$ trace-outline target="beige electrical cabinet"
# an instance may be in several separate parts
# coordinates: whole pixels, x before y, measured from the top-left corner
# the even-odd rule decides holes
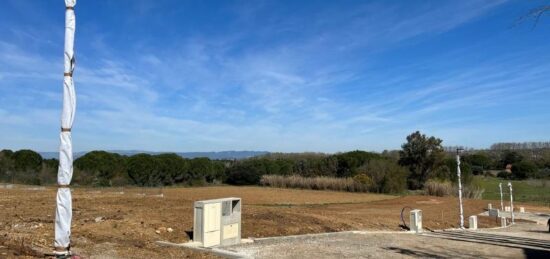
[[[194,205],[194,218],[193,241],[201,243],[203,247],[210,247],[222,245],[226,245],[239,244],[241,240],[241,199],[232,197],[219,199],[196,201]]]

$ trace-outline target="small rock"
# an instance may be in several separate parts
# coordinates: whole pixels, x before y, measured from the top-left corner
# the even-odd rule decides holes
[[[160,230],[156,230],[155,233],[160,234],[161,233]]]
[[[97,217],[94,219],[96,223],[102,222],[104,219],[103,217]]]
[[[172,233],[174,230],[171,228],[167,228],[167,232]]]

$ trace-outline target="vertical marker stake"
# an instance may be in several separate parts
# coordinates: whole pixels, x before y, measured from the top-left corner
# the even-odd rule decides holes
[[[464,219],[463,210],[462,191],[461,177],[460,160],[460,156],[459,154],[462,149],[457,149],[456,159],[457,163],[457,173],[458,183],[459,201],[460,221],[460,228],[463,229],[464,229]]]
[[[504,211],[503,198],[502,183],[499,183],[500,195],[501,211]]]
[[[514,216],[513,199],[513,193],[512,186],[511,182],[508,182],[508,184],[510,191],[510,202],[511,218],[511,223],[514,224]]]

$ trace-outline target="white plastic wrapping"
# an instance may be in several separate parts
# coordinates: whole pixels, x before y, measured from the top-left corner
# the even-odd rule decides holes
[[[54,244],[56,248],[68,248],[70,244],[72,213],[72,200],[70,188],[62,187],[70,184],[73,172],[73,158],[71,132],[70,131],[73,125],[76,103],[74,84],[72,73],[74,69],[74,45],[75,23],[75,16],[73,8],[76,4],[76,0],[65,0],[66,9],[65,22],[64,64],[63,100],[63,104],[61,118],[60,149],[58,175],[57,183],[61,186],[57,191],[56,206],[55,233],[55,240]]]

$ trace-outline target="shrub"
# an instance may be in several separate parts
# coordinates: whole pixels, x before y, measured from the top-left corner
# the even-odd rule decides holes
[[[358,168],[357,171],[358,175],[364,174],[370,178],[371,182],[368,186],[370,191],[380,193],[400,193],[405,191],[407,187],[406,179],[408,174],[407,169],[398,165],[392,161],[387,159],[375,159]]]
[[[497,177],[504,179],[511,179],[511,173],[510,173],[506,171],[500,171],[499,173],[498,171]]]
[[[444,196],[448,196],[453,195],[453,188],[450,182],[448,181],[442,181],[428,180],[425,184],[424,188],[425,192],[427,195],[443,197]]]
[[[458,186],[453,184],[448,181],[438,181],[431,179],[433,180],[428,180],[425,184],[424,190],[427,195],[443,197],[446,196],[458,196]],[[463,185],[463,191],[462,189],[463,198],[476,199],[481,199],[484,192],[484,188],[471,184],[469,185]]]
[[[343,191],[352,192],[366,192],[369,190],[367,186],[351,178],[318,177],[303,177],[295,175],[290,176],[270,175],[263,175],[260,181],[261,185],[279,188],[296,188],[300,189],[323,190]]]

